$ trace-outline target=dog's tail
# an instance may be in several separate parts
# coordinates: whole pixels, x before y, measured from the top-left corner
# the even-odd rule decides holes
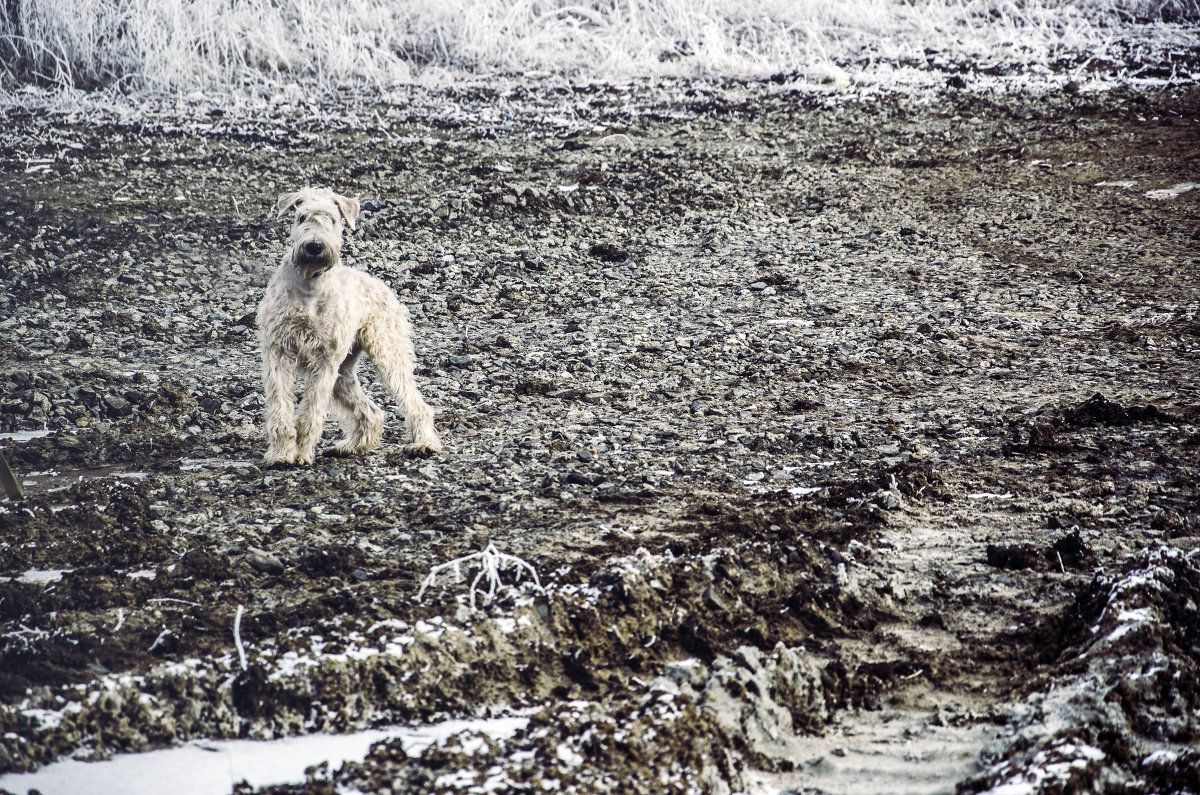
[[[432,409],[426,404],[417,387],[413,373],[415,357],[411,340],[411,326],[406,307],[398,305],[398,311],[383,313],[372,318],[363,328],[360,338],[363,346],[388,390],[395,396],[404,411],[406,426],[412,434],[414,448],[437,452],[442,449],[442,442],[434,427]]]

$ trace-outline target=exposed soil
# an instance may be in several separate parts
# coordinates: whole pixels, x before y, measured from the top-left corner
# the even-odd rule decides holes
[[[539,787],[578,792],[982,792],[1009,782],[1029,792],[1199,792],[1200,707],[1200,189],[1154,199],[1147,192],[1200,181],[1199,90],[1187,87],[1023,97],[950,91],[930,100],[801,92],[775,83],[700,82],[417,91],[330,107],[293,94],[238,117],[201,97],[127,119],[10,112],[0,133],[0,431],[50,430],[45,437],[0,442],[27,495],[0,504],[0,771],[27,770],[69,753],[92,758],[206,737],[260,737],[529,710],[530,725],[508,741],[464,735],[408,758],[397,744],[379,744],[368,759],[275,792],[517,792]],[[253,313],[286,234],[268,212],[277,194],[306,184],[330,185],[365,202],[346,260],[387,280],[413,311],[421,386],[448,447],[435,459],[406,456],[401,421],[365,367],[369,389],[392,410],[383,449],[356,459],[333,458],[330,428],[315,467],[264,469]],[[508,565],[494,601],[470,588],[479,566],[444,571],[419,594],[433,567],[491,544],[535,568],[542,588]]]

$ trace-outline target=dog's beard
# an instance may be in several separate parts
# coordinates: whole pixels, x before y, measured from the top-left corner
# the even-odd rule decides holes
[[[301,246],[297,246],[293,251],[292,262],[298,269],[311,272],[327,270],[337,263],[338,259],[336,253],[327,248],[322,254],[314,256],[306,254]]]

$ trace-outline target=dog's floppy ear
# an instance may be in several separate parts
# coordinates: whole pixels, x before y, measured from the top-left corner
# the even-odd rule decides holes
[[[356,229],[356,220],[360,210],[360,203],[358,199],[354,198],[348,198],[335,194],[333,198],[351,230]]]
[[[282,217],[302,200],[302,192],[293,192],[280,195],[275,206],[276,215],[277,219]]]

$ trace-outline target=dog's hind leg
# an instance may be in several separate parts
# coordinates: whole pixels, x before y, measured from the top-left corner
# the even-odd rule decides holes
[[[434,427],[432,410],[421,396],[414,379],[414,353],[411,341],[411,327],[405,307],[397,304],[393,310],[375,315],[363,328],[360,337],[364,347],[386,387],[399,402],[404,412],[406,425],[412,434],[411,450],[427,452],[442,451],[442,443]]]
[[[344,425],[345,437],[335,444],[336,453],[349,455],[368,451],[378,446],[382,437],[384,413],[367,395],[362,388],[357,376],[357,365],[363,349],[357,343],[339,368],[338,377],[333,388],[332,398]]]

